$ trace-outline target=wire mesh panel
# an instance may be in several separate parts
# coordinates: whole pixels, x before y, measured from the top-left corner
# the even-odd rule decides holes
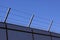
[[[0,27],[5,27],[5,24],[1,22],[0,23]]]
[[[0,29],[0,40],[6,40],[5,30],[4,29]]]
[[[9,29],[8,33],[9,37],[8,35],[9,40],[32,40],[32,37],[30,33],[20,32],[14,31],[10,31]]]
[[[60,40],[60,34],[53,33],[51,32],[51,35],[50,32],[47,31],[44,31],[44,30],[38,30],[38,29],[29,28],[29,30],[26,30],[27,27],[23,27],[23,26],[22,27],[20,26],[20,29],[18,25],[13,25],[13,24],[7,24],[7,26],[8,28],[5,28],[5,27],[0,27],[0,40],[6,40],[8,38],[8,40]],[[6,30],[7,30],[7,34],[6,34]],[[8,26],[9,26],[9,27]],[[18,27],[18,28],[17,28]],[[31,29],[31,30],[30,30]],[[33,31],[32,31],[33,30]],[[34,39],[33,39],[34,38]]]
[[[35,40],[51,40],[50,36],[39,35],[35,34],[34,35]]]
[[[60,40],[60,38],[52,37],[52,40]]]

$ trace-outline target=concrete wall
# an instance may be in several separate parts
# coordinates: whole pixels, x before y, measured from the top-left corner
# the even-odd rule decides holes
[[[7,23],[8,31],[8,40],[33,40],[34,37],[34,40],[51,40],[52,37],[52,40],[60,40],[60,34],[54,33],[51,32],[51,36],[50,37],[50,32],[44,31],[45,30],[40,30],[32,28],[28,28],[23,26],[20,26],[12,24]],[[0,40],[6,40],[6,31],[5,24],[1,22],[0,25]],[[33,29],[33,32],[32,31]],[[33,34],[33,37],[32,35]]]

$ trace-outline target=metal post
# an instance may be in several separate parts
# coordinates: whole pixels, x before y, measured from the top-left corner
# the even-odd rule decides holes
[[[4,21],[5,23],[7,19],[10,11],[11,9],[12,8],[8,8],[7,14],[5,19]]]
[[[8,40],[8,33],[7,26],[6,22],[10,11],[11,9],[12,8],[8,8],[8,9],[5,20],[4,20],[6,31],[6,40]]]
[[[30,27],[34,17],[34,14],[33,14],[31,19],[30,20],[28,27],[29,29]],[[33,28],[32,30],[31,28],[32,34],[32,40],[34,40]]]
[[[33,14],[31,19],[30,20],[28,27],[30,28],[32,22],[34,17],[34,14]]]
[[[53,20],[52,20],[49,27],[48,32],[50,32],[50,34],[51,40],[52,40],[52,36],[50,30],[53,23]]]
[[[53,20],[52,20],[49,27],[48,31],[50,31],[52,24],[53,24]]]
[[[33,29],[31,29],[32,33],[32,39],[35,40],[34,38],[34,34]]]

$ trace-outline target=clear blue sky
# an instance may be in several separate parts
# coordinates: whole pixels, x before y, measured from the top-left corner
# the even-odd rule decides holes
[[[52,26],[51,31],[55,32],[60,33],[59,29],[60,30],[60,25],[59,24],[60,24],[60,0],[0,0],[0,10],[1,12],[0,13],[1,13],[0,15],[2,16],[2,15],[5,15],[4,12],[6,13],[7,10],[7,7],[13,8],[12,8],[9,16],[9,18],[12,18],[12,20],[11,19],[8,19],[8,22],[11,22],[14,23],[15,22],[16,24],[22,25],[23,24],[23,25],[28,25],[30,17],[32,16],[33,13],[35,14],[34,20],[32,24],[31,27],[38,28],[38,29],[48,30],[49,24],[50,24],[52,18],[54,21]],[[19,20],[18,22],[15,21]],[[19,17],[16,16],[19,15]],[[13,19],[16,19],[16,20],[13,20]],[[13,15],[12,15],[13,12]],[[5,11],[3,12],[3,11]],[[40,26],[40,25],[42,25]],[[14,15],[14,16],[13,16]],[[2,19],[3,20],[3,19]]]

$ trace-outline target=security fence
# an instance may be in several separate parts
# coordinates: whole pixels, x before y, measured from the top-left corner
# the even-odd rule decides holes
[[[55,33],[55,30],[54,29],[55,29],[56,25],[54,23],[53,19],[51,20],[51,19],[47,19],[47,18],[41,18],[40,16],[36,16],[33,11],[33,13],[28,13],[23,11],[19,11],[20,10],[12,9],[12,8],[8,8],[8,10],[7,10],[7,7],[0,7],[0,13],[2,14],[0,15],[0,38],[1,40],[59,40],[60,39],[60,34]],[[53,29],[53,31],[50,30]],[[44,29],[45,31],[43,31]],[[7,11],[7,12],[6,11]],[[59,25],[58,26],[59,26]],[[52,26],[53,26],[53,27]],[[54,28],[54,29],[53,28]]]
[[[60,40],[60,34],[55,33],[42,30],[31,28],[26,27],[13,24],[7,23],[6,24],[2,22],[0,22],[0,40]],[[7,25],[7,29],[6,27]]]

